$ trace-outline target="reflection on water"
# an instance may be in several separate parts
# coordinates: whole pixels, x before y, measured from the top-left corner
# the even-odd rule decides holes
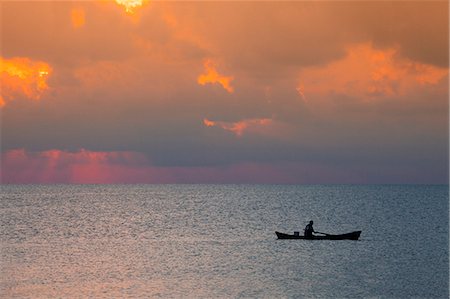
[[[1,298],[18,298],[93,297],[97,298],[130,297],[360,297],[448,297],[448,186],[252,186],[182,185],[34,186],[2,186],[1,215]],[[333,233],[362,230],[361,241],[322,241],[276,240],[275,230],[290,232],[302,229],[310,219],[314,219],[316,230]]]

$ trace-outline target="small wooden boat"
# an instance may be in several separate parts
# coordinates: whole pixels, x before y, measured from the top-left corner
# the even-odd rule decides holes
[[[292,235],[279,232],[275,231],[276,235],[277,235],[278,239],[297,239],[318,240],[358,240],[361,233],[361,231],[355,231],[350,233],[335,235],[321,233],[324,234],[319,236],[317,235],[313,235],[311,239],[311,237],[306,237],[302,235],[294,234]]]

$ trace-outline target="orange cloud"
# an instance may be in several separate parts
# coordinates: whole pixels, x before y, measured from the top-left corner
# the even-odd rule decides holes
[[[306,89],[309,95],[325,95],[331,93],[343,94],[353,96],[365,100],[372,100],[382,96],[403,96],[411,92],[418,86],[435,85],[448,75],[448,69],[425,64],[407,59],[400,56],[398,48],[375,49],[370,43],[351,45],[347,50],[347,55],[342,59],[324,66],[304,68],[300,74],[300,82],[296,89],[304,98]]]
[[[231,132],[235,134],[236,136],[241,137],[245,131],[251,131],[256,132],[261,130],[262,128],[272,124],[273,120],[268,118],[254,119],[248,119],[236,122],[231,122],[215,121],[209,120],[205,118],[203,122],[205,126],[210,127],[217,126],[223,129]]]
[[[418,83],[422,85],[434,85],[438,83],[441,79],[447,75],[448,75],[448,69],[444,69],[435,67],[430,65],[416,63],[413,67],[415,68],[416,73],[415,78]]]
[[[218,73],[216,69],[216,65],[210,60],[208,59],[204,61],[205,74],[201,74],[198,78],[197,82],[201,85],[204,85],[208,83],[219,83],[224,89],[230,93],[234,93],[234,88],[230,85],[231,81],[235,78],[232,76],[223,76]]]
[[[124,7],[126,12],[129,14],[133,14],[134,13],[136,8],[143,6],[145,1],[143,0],[115,0],[116,3]]]
[[[72,25],[74,28],[79,28],[84,26],[85,24],[85,13],[83,9],[72,9],[71,13],[71,17]]]
[[[0,75],[2,91],[2,95],[0,99],[0,106],[4,106],[7,102],[19,96],[24,96],[32,100],[36,100],[40,99],[44,92],[48,90],[47,79],[51,72],[51,68],[47,63],[40,61],[32,61],[30,58],[18,57],[10,59],[5,59],[0,56]]]
[[[205,125],[205,126],[210,127],[215,126],[216,124],[216,122],[212,121],[209,120],[205,118],[203,121]]]

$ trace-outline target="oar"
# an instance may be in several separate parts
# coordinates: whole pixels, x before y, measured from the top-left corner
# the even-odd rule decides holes
[[[321,232],[315,231],[315,233],[323,234],[329,236],[330,234],[325,233]]]

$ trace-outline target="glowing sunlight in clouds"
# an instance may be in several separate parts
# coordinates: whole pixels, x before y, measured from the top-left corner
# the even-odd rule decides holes
[[[303,97],[305,96],[304,91],[306,86],[309,94],[321,95],[329,93],[344,94],[366,100],[384,99],[385,97],[404,96],[419,86],[434,85],[440,82],[448,73],[448,69],[413,61],[402,57],[398,54],[399,50],[395,48],[375,49],[371,43],[363,43],[350,46],[347,50],[347,55],[342,59],[331,63],[325,66],[321,66],[304,68],[300,75],[300,82],[297,88],[298,93]]]
[[[74,28],[80,28],[84,26],[85,24],[85,13],[83,9],[72,9],[71,13],[71,17],[72,25]]]
[[[216,69],[216,66],[213,61],[212,61],[208,59],[204,61],[205,74],[201,74],[198,78],[198,82],[200,85],[204,85],[208,83],[219,83],[224,89],[230,93],[234,93],[234,88],[230,85],[231,81],[235,78],[232,76],[224,76],[218,73]]]
[[[116,3],[124,7],[127,13],[132,14],[134,13],[136,8],[139,7],[143,6],[144,2],[144,0],[115,0]]]
[[[0,57],[0,74],[2,91],[0,101],[0,107],[5,105],[7,101],[12,100],[20,96],[24,96],[29,99],[34,100],[40,99],[43,93],[48,90],[47,79],[51,72],[51,68],[47,63],[40,61],[33,61],[28,58],[20,57],[9,59],[4,59]]]
[[[346,5],[326,2],[266,1],[262,3],[223,1],[197,1],[108,0],[104,1],[6,1],[2,6],[2,53],[0,57],[0,104],[3,157],[9,163],[8,182],[212,182],[229,181],[222,167],[265,162],[270,166],[298,162],[300,166],[286,172],[296,182],[310,181],[302,166],[305,160],[325,177],[317,176],[317,183],[345,181],[357,169],[368,173],[361,181],[373,182],[386,181],[436,182],[447,181],[448,105],[448,14],[442,12],[449,6],[436,2],[432,4],[374,2],[369,5],[353,3]],[[250,178],[261,168],[254,172],[246,172]],[[412,174],[412,165],[419,170]]]

